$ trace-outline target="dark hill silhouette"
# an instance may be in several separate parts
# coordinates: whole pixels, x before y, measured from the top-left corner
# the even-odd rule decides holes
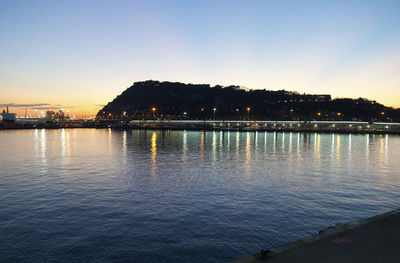
[[[372,121],[400,121],[400,110],[387,107],[374,101],[361,98],[357,99],[340,98],[332,100],[330,95],[320,95],[302,94],[282,90],[278,91],[262,90],[247,90],[237,86],[231,86],[223,87],[218,85],[213,87],[207,84],[187,84],[176,82],[162,82],[149,80],[135,83],[97,113],[98,120],[160,119],[240,119],[267,120],[349,120]]]

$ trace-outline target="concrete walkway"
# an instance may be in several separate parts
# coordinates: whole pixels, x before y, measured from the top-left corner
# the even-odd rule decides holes
[[[395,262],[400,262],[400,209],[360,221],[356,223],[346,224],[342,224],[327,228],[316,235],[293,242],[270,250],[262,255],[258,254],[234,261],[234,263],[266,262],[270,263],[291,262],[305,262],[309,263],[316,262]]]

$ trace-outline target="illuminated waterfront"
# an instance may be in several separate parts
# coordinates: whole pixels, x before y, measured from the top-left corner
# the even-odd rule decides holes
[[[0,226],[2,250],[0,261],[21,260],[53,260],[62,262],[81,261],[104,261],[123,262],[140,259],[144,262],[225,262],[314,233],[332,224],[353,221],[398,208],[400,197],[400,136],[386,135],[329,134],[289,132],[167,131],[138,130],[118,131],[107,129],[66,129],[52,130],[0,131],[2,146],[0,150]]]

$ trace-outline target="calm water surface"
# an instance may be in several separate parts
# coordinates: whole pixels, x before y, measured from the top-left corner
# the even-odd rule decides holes
[[[182,262],[225,262],[312,234],[335,223],[353,221],[398,208],[400,204],[400,137],[387,135],[352,135],[300,133],[161,131],[124,131],[85,129],[0,131],[0,262]]]

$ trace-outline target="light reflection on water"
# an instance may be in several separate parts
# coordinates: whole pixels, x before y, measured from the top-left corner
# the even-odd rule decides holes
[[[173,131],[136,130],[130,131],[76,129],[44,130],[1,131],[0,165],[0,242],[7,253],[0,254],[0,261],[25,261],[35,257],[39,261],[125,261],[139,258],[144,261],[167,262],[224,262],[308,235],[335,223],[352,221],[397,208],[400,202],[400,136],[300,133]]]
[[[152,165],[151,172],[152,170],[152,175],[155,176],[156,174],[157,166],[156,162],[157,154],[157,133],[154,131],[153,131],[151,139],[151,153]],[[186,153],[186,141],[184,136],[184,141],[183,145],[184,151],[184,157]],[[184,135],[185,137],[185,134]]]

